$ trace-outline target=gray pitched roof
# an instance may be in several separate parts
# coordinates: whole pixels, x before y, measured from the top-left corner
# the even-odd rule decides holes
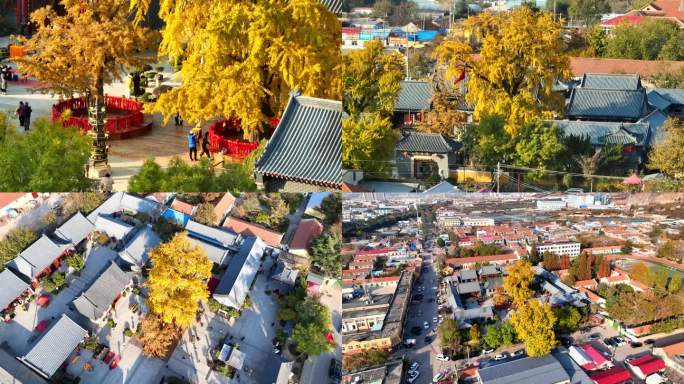
[[[120,252],[119,255],[123,260],[133,265],[141,266],[147,262],[149,257],[148,252],[162,242],[160,238],[148,225],[146,227],[137,232],[132,240],[127,244],[125,249]]]
[[[162,205],[155,201],[148,199],[141,198],[137,196],[122,192],[115,192],[97,208],[87,215],[87,218],[94,223],[98,216],[102,214],[109,214],[122,211],[127,211],[136,213],[143,212],[148,214],[153,217],[158,217],[161,213]]]
[[[478,369],[478,374],[483,384],[512,384],[532,382],[538,384],[553,384],[571,380],[570,377],[558,360],[553,355],[547,355],[542,357],[529,357],[517,360],[508,361]]]
[[[61,239],[74,245],[78,244],[86,238],[94,228],[94,226],[79,210],[75,215],[65,222],[55,231],[55,235]]]
[[[46,378],[50,378],[75,349],[78,345],[87,335],[87,331],[77,324],[64,313],[59,320],[51,327],[26,355],[22,357],[22,361],[37,371]]]
[[[237,246],[237,243],[240,238],[240,235],[236,233],[223,228],[221,229],[205,225],[192,220],[189,220],[185,227],[190,236],[205,240],[205,241],[225,248]]]
[[[650,128],[650,140],[651,144],[657,143],[662,140],[664,136],[665,130],[661,128],[667,119],[669,117],[660,110],[656,109],[646,116],[640,119],[638,122],[648,124]]]
[[[397,142],[396,149],[398,151],[417,152],[428,153],[449,153],[458,150],[461,146],[460,144],[440,134],[432,133],[426,133],[412,132],[404,136]]]
[[[481,290],[479,282],[465,282],[467,283],[463,283],[457,284],[458,293],[460,294],[477,293],[479,294]]]
[[[680,105],[684,105],[684,89],[679,89],[659,88],[655,88],[653,91],[657,92],[660,96],[668,100],[672,104]]]
[[[23,251],[22,251],[18,257],[10,261],[8,265],[17,271],[32,279],[35,277],[52,263],[68,249],[68,245],[57,244],[43,234],[41,237]]]
[[[585,73],[582,79],[580,86],[584,88],[604,89],[611,90],[636,90],[641,88],[640,78],[638,74],[599,74]]]
[[[475,270],[465,269],[458,272],[459,276],[461,280],[468,280],[477,279],[477,274]]]
[[[566,114],[569,119],[582,118],[604,118],[627,119],[637,119],[642,116],[646,101],[646,96],[644,90],[614,90],[604,89],[576,88],[572,91],[566,110]]]
[[[434,92],[431,84],[426,81],[415,81],[408,80],[400,82],[400,89],[395,99],[394,110],[399,112],[408,111],[418,111],[429,110],[431,106],[431,100]]]
[[[664,110],[668,108],[672,103],[669,99],[661,95],[655,90],[651,90],[647,92],[647,97],[649,104],[660,110]]]
[[[5,309],[25,291],[29,288],[29,285],[18,277],[7,268],[0,273],[0,311]]]
[[[259,268],[262,255],[266,247],[265,243],[257,237],[248,237],[242,244],[239,252],[232,258],[213,295],[216,300],[225,305],[238,309],[240,308],[249,290]]]
[[[282,261],[278,261],[277,266],[271,277],[271,278],[282,282],[293,286],[295,282],[298,275],[298,270],[291,267]]]
[[[341,123],[343,115],[342,102],[301,96],[292,94],[280,122],[255,166],[255,172],[266,176],[341,189],[342,164],[341,159]]]
[[[192,234],[189,234],[188,239],[193,246],[199,247],[203,249],[207,256],[212,262],[221,266],[224,266],[228,263],[230,251],[226,248],[218,246],[203,240],[200,238],[193,237]]]
[[[105,216],[101,215],[96,218],[94,223],[97,230],[106,233],[110,237],[116,238],[117,240],[121,240],[125,238],[135,227],[129,224],[110,216]]]
[[[450,193],[457,192],[459,191],[458,187],[457,187],[445,180],[424,191],[423,193],[430,194]]]
[[[83,292],[80,296],[73,300],[73,304],[77,311],[92,320],[98,320],[108,309],[114,300],[131,281],[131,275],[121,270],[116,263],[111,262],[109,267],[95,280],[87,290]]]
[[[619,144],[627,144],[631,143],[640,146],[648,146],[650,142],[650,127],[648,123],[623,123],[605,122],[583,121],[555,120],[553,122],[565,136],[573,136],[580,137],[587,136],[590,138],[592,145],[601,146]]]

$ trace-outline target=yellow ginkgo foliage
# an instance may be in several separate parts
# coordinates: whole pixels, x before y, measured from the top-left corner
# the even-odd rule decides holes
[[[149,290],[148,302],[151,312],[159,316],[164,323],[173,324],[181,328],[187,327],[194,321],[199,302],[208,298],[207,280],[211,277],[212,262],[208,258],[203,249],[192,245],[189,241],[186,233],[178,233],[169,242],[161,244],[150,252],[152,265],[146,285]]]
[[[553,20],[553,16],[548,11],[538,11],[524,6],[515,10],[494,15],[487,11],[465,20],[464,27],[482,45],[478,55],[471,43],[464,41],[454,33],[435,49],[435,57],[439,63],[447,66],[447,77],[458,78],[464,70],[468,73],[466,101],[475,107],[475,118],[495,114],[506,119],[505,129],[512,135],[518,134],[524,123],[535,118],[551,118],[555,112],[561,112],[563,105],[563,95],[553,92],[554,82],[558,79],[569,78],[569,57],[564,51],[561,24]]]
[[[341,25],[337,18],[317,0],[257,0],[253,1],[225,0],[161,0],[159,15],[164,22],[160,53],[182,63],[181,76],[183,85],[160,96],[152,109],[163,114],[167,120],[176,113],[193,123],[224,117],[240,117],[245,138],[254,139],[265,130],[271,118],[281,115],[293,89],[297,88],[305,95],[339,100],[341,96],[341,82],[338,77],[341,60]],[[150,0],[131,0],[132,6],[143,16],[149,8]]]
[[[20,71],[39,79],[38,90],[70,97],[76,94],[84,94],[93,97],[103,97],[103,86],[121,77],[123,66],[141,66],[153,60],[150,49],[154,48],[155,39],[153,32],[138,25],[131,20],[129,0],[61,0],[60,4],[65,8],[66,14],[59,14],[50,6],[39,8],[31,14],[31,21],[38,26],[35,34],[28,39],[24,38],[20,41],[28,54],[16,60]]]

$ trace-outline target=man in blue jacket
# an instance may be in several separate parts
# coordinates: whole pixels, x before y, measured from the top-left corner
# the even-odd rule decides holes
[[[191,130],[188,134],[188,144],[190,160],[193,161],[197,161],[197,138],[196,134],[192,131]],[[194,154],[194,159],[193,157]]]

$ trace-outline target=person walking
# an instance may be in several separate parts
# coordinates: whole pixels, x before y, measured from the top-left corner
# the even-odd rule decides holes
[[[15,112],[17,117],[18,117],[19,121],[21,127],[24,127],[24,109],[25,107],[23,102],[21,101],[20,100],[19,105]]]
[[[206,154],[206,156],[210,159],[212,159],[211,153],[209,151],[209,136],[208,132],[204,134],[204,135],[201,142],[201,146],[202,150],[200,156],[201,157]]]
[[[0,94],[1,92],[3,96],[7,94],[7,71],[5,67],[3,66],[2,70],[0,73]]]
[[[195,133],[191,130],[188,134],[188,142],[189,156],[191,161],[197,161],[197,137]],[[194,159],[193,157],[194,154]]]
[[[176,127],[177,126],[181,126],[183,125],[183,121],[178,111],[174,117]]]
[[[112,191],[113,187],[113,178],[112,178],[110,173],[106,173],[104,177],[100,180],[100,188],[101,192],[108,193]]]
[[[25,102],[24,105],[24,131],[28,131],[30,126],[30,121],[31,117],[32,109],[28,103],[29,102]]]

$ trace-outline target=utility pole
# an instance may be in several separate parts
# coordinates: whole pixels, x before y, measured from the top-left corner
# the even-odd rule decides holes
[[[500,192],[500,162],[497,162],[497,174],[496,178],[497,188],[497,194],[501,193]]]

